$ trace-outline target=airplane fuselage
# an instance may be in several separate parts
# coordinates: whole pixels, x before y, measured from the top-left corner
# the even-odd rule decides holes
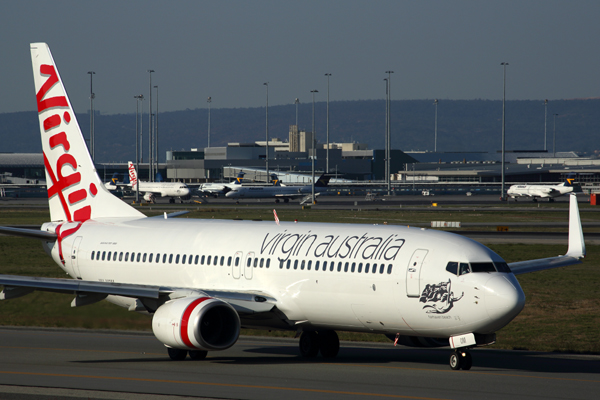
[[[552,198],[560,196],[569,193],[573,192],[573,187],[571,186],[555,185],[557,186],[543,185],[512,185],[507,192],[508,195],[514,198],[517,197],[529,197]]]
[[[494,272],[472,272],[461,275],[446,271],[448,263],[479,265],[483,263],[505,263],[500,257],[485,247],[467,238],[443,232],[395,226],[353,225],[306,223],[302,224],[265,222],[170,219],[166,220],[146,218],[126,221],[111,220],[106,222],[90,221],[83,223],[77,232],[62,241],[63,266],[56,244],[51,249],[51,255],[71,276],[88,281],[128,283],[195,289],[255,292],[272,296],[285,324],[265,325],[260,321],[242,320],[243,326],[292,329],[328,329],[438,337],[446,337],[471,332],[486,334],[496,331],[515,317],[524,306],[524,295],[513,273]],[[116,303],[127,306],[132,299],[118,298]],[[164,231],[169,230],[169,240],[165,240]]]

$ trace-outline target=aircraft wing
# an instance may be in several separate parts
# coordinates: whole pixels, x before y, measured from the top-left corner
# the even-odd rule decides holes
[[[0,300],[6,300],[19,297],[35,291],[43,291],[73,294],[77,296],[71,306],[90,304],[95,301],[76,304],[79,296],[91,296],[98,301],[109,295],[113,295],[148,300],[169,301],[169,295],[177,292],[187,295],[205,295],[223,300],[231,304],[240,315],[271,311],[277,302],[275,298],[261,292],[237,291],[220,291],[183,288],[175,288],[146,285],[89,281],[73,279],[34,277],[7,275],[0,275],[0,285],[5,286],[0,295]],[[183,297],[179,295],[175,297]]]
[[[561,256],[539,259],[511,263],[507,264],[515,275],[537,271],[567,266],[581,263],[580,259],[585,257],[586,252],[580,217],[578,207],[576,195],[570,194],[569,222],[569,229],[568,250],[566,254]]]

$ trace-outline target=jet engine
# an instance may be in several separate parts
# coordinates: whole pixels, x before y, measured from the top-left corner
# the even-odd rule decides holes
[[[224,350],[235,344],[239,336],[241,323],[238,314],[231,305],[221,300],[208,297],[187,297],[169,301],[158,308],[153,317],[152,324],[153,334],[168,347],[186,350]]]
[[[153,193],[145,193],[143,197],[147,202],[149,202],[153,203],[155,199],[155,197]]]

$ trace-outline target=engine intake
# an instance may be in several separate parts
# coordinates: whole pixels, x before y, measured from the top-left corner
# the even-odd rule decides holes
[[[152,325],[153,332],[157,339],[169,347],[188,350],[224,350],[235,344],[239,336],[241,323],[238,314],[231,305],[221,300],[208,297],[187,297],[179,299],[172,300],[159,307],[153,316]]]

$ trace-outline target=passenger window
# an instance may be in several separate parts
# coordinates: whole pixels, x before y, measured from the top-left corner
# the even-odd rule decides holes
[[[195,257],[194,264],[197,265],[199,260],[199,256],[197,254]]]
[[[312,262],[313,261],[309,260],[307,266],[307,270],[311,270]]]
[[[267,259],[266,262],[266,267],[264,268],[269,268],[270,266],[270,259]]]
[[[114,252],[113,255],[113,261],[116,261],[117,257],[117,252]]]
[[[382,263],[380,266],[380,274],[383,274],[385,267],[384,263],[383,265]]]
[[[458,262],[448,262],[448,263],[445,270],[455,275],[458,275]]]
[[[353,262],[351,266],[351,271],[352,273],[356,271],[355,270],[356,263]]]
[[[94,259],[95,255],[95,251],[92,251],[91,256],[91,260],[94,260],[95,258]]]
[[[315,271],[318,271],[319,270],[320,262],[321,261],[316,261],[315,264]]]
[[[323,271],[326,271],[327,269],[327,261],[324,261],[323,264]]]
[[[102,254],[102,261],[104,261],[105,260],[106,252],[105,250]]]
[[[240,257],[236,257],[235,262],[235,266],[239,266]]]
[[[304,270],[305,266],[305,260],[302,260],[301,263],[301,270]]]
[[[465,263],[460,263],[459,268],[459,276],[462,275],[467,274],[471,272],[469,266],[469,264]]]
[[[205,257],[204,254],[201,258],[200,264],[203,265],[204,265],[205,261]]]
[[[247,267],[251,267],[252,259],[251,257],[248,257],[247,262]]]
[[[101,254],[101,253],[99,250],[96,254],[96,260],[100,260]]]
[[[178,253],[175,258],[175,263],[178,264],[180,259],[180,255]]]
[[[377,271],[377,265],[375,262],[372,266],[372,272],[374,275]]]
[[[369,271],[370,263],[367,263],[365,266],[365,273],[368,273]]]
[[[160,261],[160,255],[158,252],[156,255],[156,263],[159,263]]]
[[[182,257],[182,264],[185,264],[186,262],[186,257],[188,257],[184,254]]]
[[[286,269],[290,269],[291,262],[292,261],[288,259],[286,265]]]
[[[163,264],[166,263],[167,256],[166,252],[165,254],[163,254],[162,262]]]
[[[121,262],[123,259],[123,252],[120,252],[119,255],[119,261]]]
[[[231,266],[232,261],[232,257],[230,255],[228,258],[227,266]]]
[[[359,263],[358,266],[358,273],[361,273],[362,272],[362,268],[363,264],[361,263]]]
[[[262,268],[263,268],[264,264],[264,258],[261,258],[260,260],[259,267]]]
[[[153,253],[151,253],[149,254],[149,258],[148,262],[151,263],[153,260]]]
[[[137,253],[137,257],[136,260],[139,264],[141,257],[141,253]]]
[[[127,262],[129,257],[129,253],[127,251],[125,254],[125,262]]]
[[[280,260],[280,269],[283,269],[284,264],[284,260]]]
[[[173,254],[170,254],[169,257],[169,261],[168,259],[169,264],[171,264],[173,260]]]
[[[131,255],[131,262],[134,262],[135,260],[135,252],[132,252]]]
[[[225,257],[223,256],[221,256],[220,262],[220,266],[223,266],[224,265],[224,261]]]
[[[211,262],[212,256],[208,256],[207,259],[207,265],[211,265]]]
[[[298,260],[295,260],[294,263],[294,270],[296,270],[298,266]]]
[[[218,256],[214,256],[213,259],[213,265],[216,266],[218,261]]]
[[[341,272],[342,264],[342,262],[338,262],[338,264],[337,271],[340,272]]]
[[[335,262],[331,261],[330,264],[330,272],[334,271],[335,266]],[[341,269],[341,261],[339,264],[338,271]]]
[[[188,258],[188,264],[192,264],[193,257],[194,256],[190,254]]]
[[[107,256],[107,260],[110,261],[111,261],[111,258],[112,252],[109,251]]]
[[[147,253],[144,253],[143,255],[142,262],[146,262]]]
[[[257,268],[258,266],[258,260],[260,259],[256,258],[254,260],[254,265],[253,263],[254,268]]]
[[[346,262],[344,268],[344,272],[348,272],[349,264],[350,263]]]
[[[493,264],[495,264],[498,271],[499,272],[505,273],[509,273],[513,272],[510,270],[510,268],[507,263],[503,262],[496,262]]]
[[[392,273],[392,268],[393,268],[392,264],[389,264],[387,269],[387,273],[390,274]]]

